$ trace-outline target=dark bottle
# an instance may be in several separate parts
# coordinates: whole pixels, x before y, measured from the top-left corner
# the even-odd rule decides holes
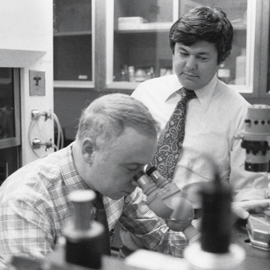
[[[202,198],[202,214],[201,233],[202,249],[208,252],[213,253],[227,253],[229,248],[231,237],[232,222],[231,209],[231,203],[232,199],[231,190],[229,183],[221,181],[217,174],[214,181],[210,183],[203,188],[201,192]]]
[[[188,263],[188,269],[195,269],[206,270],[210,269],[215,270],[219,270],[232,269],[230,270],[242,269],[241,265],[245,257],[244,249],[237,244],[231,243],[231,231],[232,227],[231,212],[231,202],[232,200],[231,189],[228,182],[221,180],[217,174],[214,180],[206,184],[201,191],[202,201],[201,237],[199,242],[197,241],[190,244],[186,249],[184,253],[184,257]]]
[[[68,196],[73,203],[74,207],[74,217],[72,226],[68,226],[64,231],[64,235],[66,239],[65,256],[66,262],[77,265],[91,268],[96,269],[101,269],[102,263],[103,246],[102,244],[104,237],[104,227],[99,223],[91,219],[91,215],[93,212],[93,202],[96,197],[96,195],[93,191],[89,190],[75,191]]]

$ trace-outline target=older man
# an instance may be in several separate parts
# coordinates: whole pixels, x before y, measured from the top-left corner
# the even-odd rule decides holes
[[[72,191],[90,189],[102,193],[110,231],[112,232],[118,219],[128,230],[144,239],[145,247],[152,250],[160,250],[179,257],[187,243],[187,239],[192,236],[190,230],[196,234],[192,227],[187,229],[186,234],[170,232],[163,220],[157,218],[149,209],[144,201],[142,191],[133,184],[133,176],[141,170],[151,159],[156,148],[158,127],[157,123],[143,104],[130,96],[121,94],[110,94],[99,98],[91,103],[83,112],[80,119],[78,131],[75,141],[65,148],[27,165],[21,168],[9,177],[0,188],[0,266],[7,264],[12,255],[23,255],[38,258],[43,258],[55,249],[62,234],[63,229],[69,222],[74,210],[68,196]]]

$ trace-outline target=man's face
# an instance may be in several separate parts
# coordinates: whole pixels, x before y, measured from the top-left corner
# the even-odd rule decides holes
[[[174,52],[173,56],[173,60],[175,72],[181,84],[186,88],[192,90],[200,89],[208,84],[216,73],[219,67],[217,63],[218,56],[217,51],[215,45],[206,41],[201,41],[190,46],[186,46],[181,43],[176,43]]]
[[[150,162],[153,155],[156,149],[156,145],[157,141],[156,138],[144,135],[138,132],[134,128],[127,127],[122,135],[116,141],[109,145],[109,150],[105,152],[99,151],[94,152],[93,158],[93,162],[90,169],[89,178],[94,188],[112,199],[118,199],[131,193],[136,187],[133,182],[133,176],[141,170],[142,170],[144,165]]]

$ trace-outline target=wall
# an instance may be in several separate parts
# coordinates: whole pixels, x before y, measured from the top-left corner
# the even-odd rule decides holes
[[[22,165],[34,160],[37,158],[30,146],[28,138],[28,134],[31,121],[31,112],[34,108],[41,111],[53,112],[53,63],[52,59],[53,53],[53,0],[0,0],[0,67],[17,67],[21,68],[21,82],[21,114],[22,128]],[[45,71],[45,96],[30,96],[29,89],[29,70]],[[53,137],[53,120],[47,120],[41,119],[40,127],[42,135],[37,127],[33,128],[31,138],[38,137],[43,141]],[[45,151],[45,147],[41,147],[37,152],[38,156],[43,156],[48,154],[52,149]]]
[[[55,106],[54,110],[57,115],[64,130],[65,136],[68,141],[74,140],[76,132],[78,121],[79,116],[80,118],[81,110],[83,109],[95,99],[102,95],[106,93],[94,91],[93,89],[65,89],[55,88],[54,93],[54,104]],[[256,98],[249,97],[245,97],[246,100],[252,104],[266,104],[270,106],[270,99]]]

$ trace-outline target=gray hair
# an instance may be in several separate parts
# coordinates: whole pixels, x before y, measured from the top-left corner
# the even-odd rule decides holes
[[[84,109],[81,115],[77,135],[77,139],[81,140],[87,137],[91,137],[97,147],[104,148],[100,146],[106,142],[109,143],[117,139],[124,131],[125,127],[131,127],[139,132],[148,136],[152,136],[156,138],[159,131],[159,126],[156,120],[152,116],[147,107],[141,102],[126,94],[115,93],[102,96],[93,101],[88,107]]]

